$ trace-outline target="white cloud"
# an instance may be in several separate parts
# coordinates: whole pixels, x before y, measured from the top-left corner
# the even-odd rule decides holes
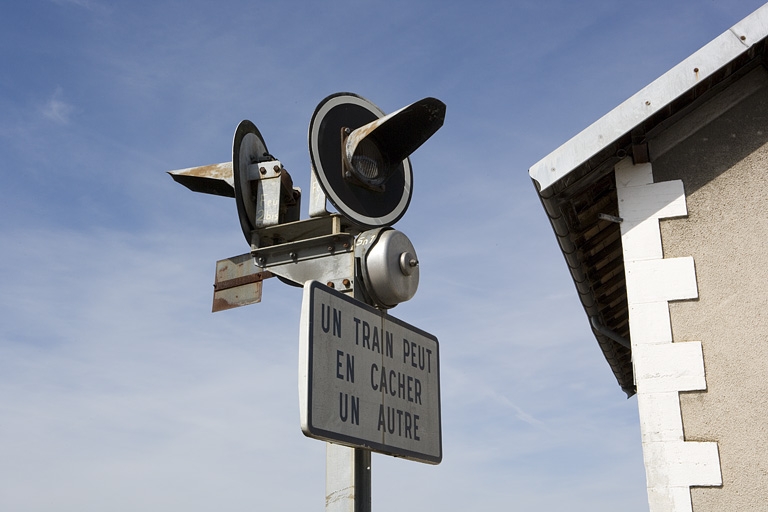
[[[58,5],[72,5],[78,7],[89,9],[95,8],[98,4],[91,0],[50,0],[54,3]]]
[[[42,113],[46,118],[55,122],[61,125],[65,125],[69,124],[71,116],[75,111],[75,107],[63,100],[63,89],[58,86],[54,92],[42,108]]]

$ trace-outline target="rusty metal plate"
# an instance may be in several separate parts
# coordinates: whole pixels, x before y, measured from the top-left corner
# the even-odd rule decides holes
[[[232,162],[226,162],[224,163],[216,164],[184,169],[173,171],[167,173],[177,182],[183,185],[192,191],[235,198]]]
[[[262,280],[272,277],[272,273],[263,270],[256,265],[253,257],[249,254],[245,254],[217,261],[212,311],[216,312],[260,302],[262,295]]]

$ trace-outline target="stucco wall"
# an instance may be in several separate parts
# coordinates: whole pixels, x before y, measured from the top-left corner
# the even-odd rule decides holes
[[[688,217],[661,221],[662,244],[665,258],[693,256],[695,265],[699,299],[670,303],[673,342],[700,341],[703,349],[707,391],[680,393],[685,441],[716,441],[719,448],[723,486],[691,488],[693,512],[768,511],[768,79],[764,74],[762,88],[750,95],[653,162],[654,181],[683,179],[688,211]]]

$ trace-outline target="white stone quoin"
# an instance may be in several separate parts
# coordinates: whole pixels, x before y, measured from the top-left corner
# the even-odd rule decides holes
[[[697,341],[673,343],[668,301],[698,298],[694,261],[692,257],[663,258],[659,219],[687,216],[686,203],[682,180],[654,183],[651,164],[634,165],[629,157],[616,165],[615,170],[623,251],[629,312],[630,331],[650,512],[692,512],[690,486],[716,486],[722,484],[717,442],[690,442],[684,440],[679,391],[706,390],[702,344]]]

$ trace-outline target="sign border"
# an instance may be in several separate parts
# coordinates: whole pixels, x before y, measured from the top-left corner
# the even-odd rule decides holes
[[[442,417],[440,387],[440,352],[437,337],[386,313],[324,285],[316,280],[305,282],[302,304],[300,327],[299,366],[299,389],[301,424],[302,432],[307,436],[355,448],[361,448],[396,457],[435,465],[441,463],[443,454],[442,443]],[[311,390],[313,373],[312,366],[313,349],[311,313],[314,309],[314,289],[319,289],[351,304],[434,341],[436,345],[437,379],[438,442],[439,452],[437,456],[388,445],[315,427],[312,423],[312,394]]]

